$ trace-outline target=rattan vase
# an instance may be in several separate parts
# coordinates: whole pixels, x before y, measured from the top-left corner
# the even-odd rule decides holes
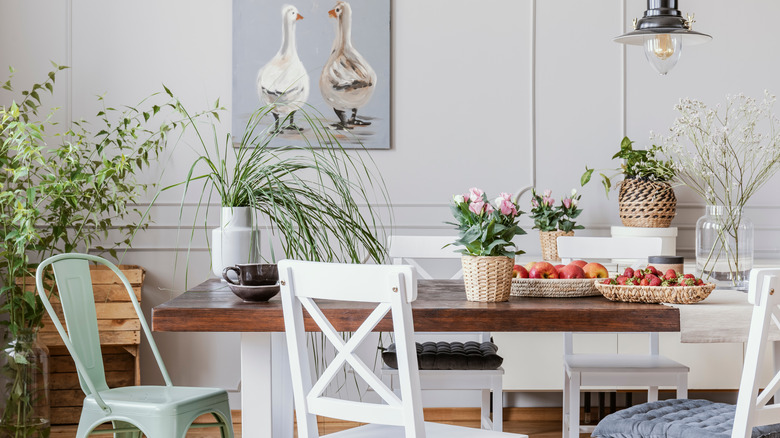
[[[559,261],[561,260],[558,254],[557,247],[557,238],[561,236],[574,236],[574,231],[565,232],[563,231],[539,231],[543,259],[547,261]]]
[[[467,299],[469,301],[493,302],[508,301],[511,290],[511,283],[514,260],[504,256],[476,256],[462,255],[463,276]]]
[[[626,179],[621,182],[619,194],[619,215],[624,226],[631,227],[664,228],[669,227],[676,213],[676,198],[672,186],[665,182],[657,182],[634,179]]]

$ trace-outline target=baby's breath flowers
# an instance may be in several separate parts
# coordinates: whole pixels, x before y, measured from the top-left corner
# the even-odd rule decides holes
[[[774,175],[780,165],[780,120],[773,113],[773,107],[776,100],[775,96],[765,92],[764,98],[760,101],[741,94],[727,97],[725,106],[717,105],[711,109],[701,101],[687,98],[683,99],[674,107],[680,114],[670,129],[670,135],[662,139],[662,151],[673,158],[677,181],[691,188],[709,204],[741,209],[756,192],[762,186]]]
[[[669,136],[660,138],[663,152],[673,158],[677,182],[687,186],[699,195],[709,206],[716,206],[722,214],[717,215],[717,236],[712,248],[700,248],[697,231],[697,270],[708,276],[724,270],[714,266],[728,266],[728,277],[736,287],[746,286],[747,278],[742,278],[752,266],[752,246],[741,241],[743,216],[743,208],[749,200],[777,171],[780,166],[780,120],[772,113],[776,97],[765,91],[763,99],[759,100],[740,94],[727,97],[725,105],[708,106],[703,102],[690,98],[681,99],[675,108],[680,114],[670,129]]]

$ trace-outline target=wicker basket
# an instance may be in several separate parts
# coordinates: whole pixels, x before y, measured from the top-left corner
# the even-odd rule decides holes
[[[698,302],[705,299],[715,288],[715,284],[710,283],[699,286],[645,286],[623,285],[607,285],[596,282],[595,286],[605,298],[615,301],[653,303],[690,304]]]
[[[563,231],[539,231],[542,251],[542,256],[545,261],[559,261],[561,260],[558,254],[557,247],[557,238],[561,236],[574,236],[574,231],[565,232]]]
[[[468,301],[496,302],[508,300],[510,296],[512,273],[514,262],[511,258],[502,256],[474,256],[462,255],[463,278]]]
[[[676,198],[671,185],[665,182],[657,182],[634,179],[626,179],[621,182],[619,194],[619,215],[624,226],[631,227],[662,228],[669,227],[676,213]]]
[[[601,294],[594,285],[594,279],[548,279],[512,278],[511,295],[525,297],[543,297],[568,298],[590,296],[596,296]]]

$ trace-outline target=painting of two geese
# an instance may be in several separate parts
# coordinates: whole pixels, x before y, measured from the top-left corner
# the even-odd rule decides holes
[[[268,119],[265,128],[277,132],[279,145],[302,143],[307,132],[296,112],[303,108],[309,116],[317,117],[337,138],[344,147],[362,146],[371,149],[390,149],[390,0],[301,0],[297,2],[270,0],[233,0],[233,118],[232,131],[234,138],[240,138],[250,114],[260,106],[274,105],[273,119]]]

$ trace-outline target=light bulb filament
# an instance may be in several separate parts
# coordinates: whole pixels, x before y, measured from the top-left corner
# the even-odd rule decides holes
[[[655,36],[655,41],[653,53],[654,53],[656,57],[662,60],[666,60],[674,54],[674,45],[672,41],[671,35],[667,34],[664,34]]]

